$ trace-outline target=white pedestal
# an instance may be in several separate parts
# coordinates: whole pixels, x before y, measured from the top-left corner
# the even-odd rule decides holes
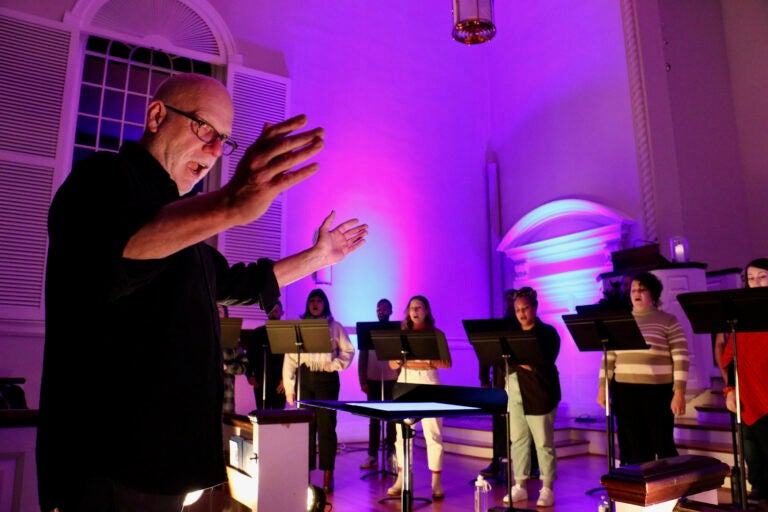
[[[309,448],[308,444],[310,411],[299,410],[255,411],[248,417],[253,427],[249,430],[246,425],[238,424],[230,432],[230,464],[227,468],[231,495],[238,501],[251,508],[252,512],[295,511],[306,510],[309,483],[308,466]],[[240,455],[234,451],[240,449]]]

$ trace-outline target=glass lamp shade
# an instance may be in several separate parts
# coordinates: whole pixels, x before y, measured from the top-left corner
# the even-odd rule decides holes
[[[493,38],[496,32],[496,28],[493,22],[493,0],[453,0],[453,17],[454,25],[452,33],[454,39],[465,44],[478,44],[486,42]]]

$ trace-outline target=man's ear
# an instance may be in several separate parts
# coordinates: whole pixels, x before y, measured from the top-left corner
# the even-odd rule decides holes
[[[164,121],[167,115],[167,110],[162,102],[158,100],[155,100],[150,103],[148,107],[147,114],[146,127],[148,131],[155,133],[158,131],[159,127]]]

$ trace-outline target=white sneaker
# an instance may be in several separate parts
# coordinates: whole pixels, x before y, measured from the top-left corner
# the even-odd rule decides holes
[[[551,489],[546,487],[542,487],[539,493],[539,496],[536,505],[539,507],[548,507],[553,506],[555,500],[554,493]]]
[[[526,501],[528,497],[527,491],[525,487],[516,484],[512,487],[511,492],[512,500],[513,502]],[[509,494],[504,496],[503,501],[504,504],[509,504]]]

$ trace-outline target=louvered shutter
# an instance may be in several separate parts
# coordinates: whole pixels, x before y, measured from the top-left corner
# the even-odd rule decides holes
[[[66,72],[72,38],[71,31],[0,14],[0,67],[4,76],[0,83],[0,198],[0,318],[13,319],[42,320],[45,259],[47,247],[47,212],[54,188],[54,171],[61,159],[61,113],[65,108]]]
[[[230,66],[228,72],[228,84],[233,98],[235,114],[233,122],[232,136],[240,145],[237,151],[222,162],[222,182],[228,181],[234,172],[238,161],[243,155],[245,150],[259,135],[265,122],[274,123],[284,120],[287,114],[290,81],[286,78],[260,72],[237,66]],[[219,250],[226,256],[230,263],[255,261],[260,258],[280,259],[284,252],[283,235],[285,199],[281,194],[262,217],[249,225],[233,228],[219,235],[218,242]],[[263,323],[267,315],[257,307],[232,307],[229,316],[245,318],[247,326]]]

